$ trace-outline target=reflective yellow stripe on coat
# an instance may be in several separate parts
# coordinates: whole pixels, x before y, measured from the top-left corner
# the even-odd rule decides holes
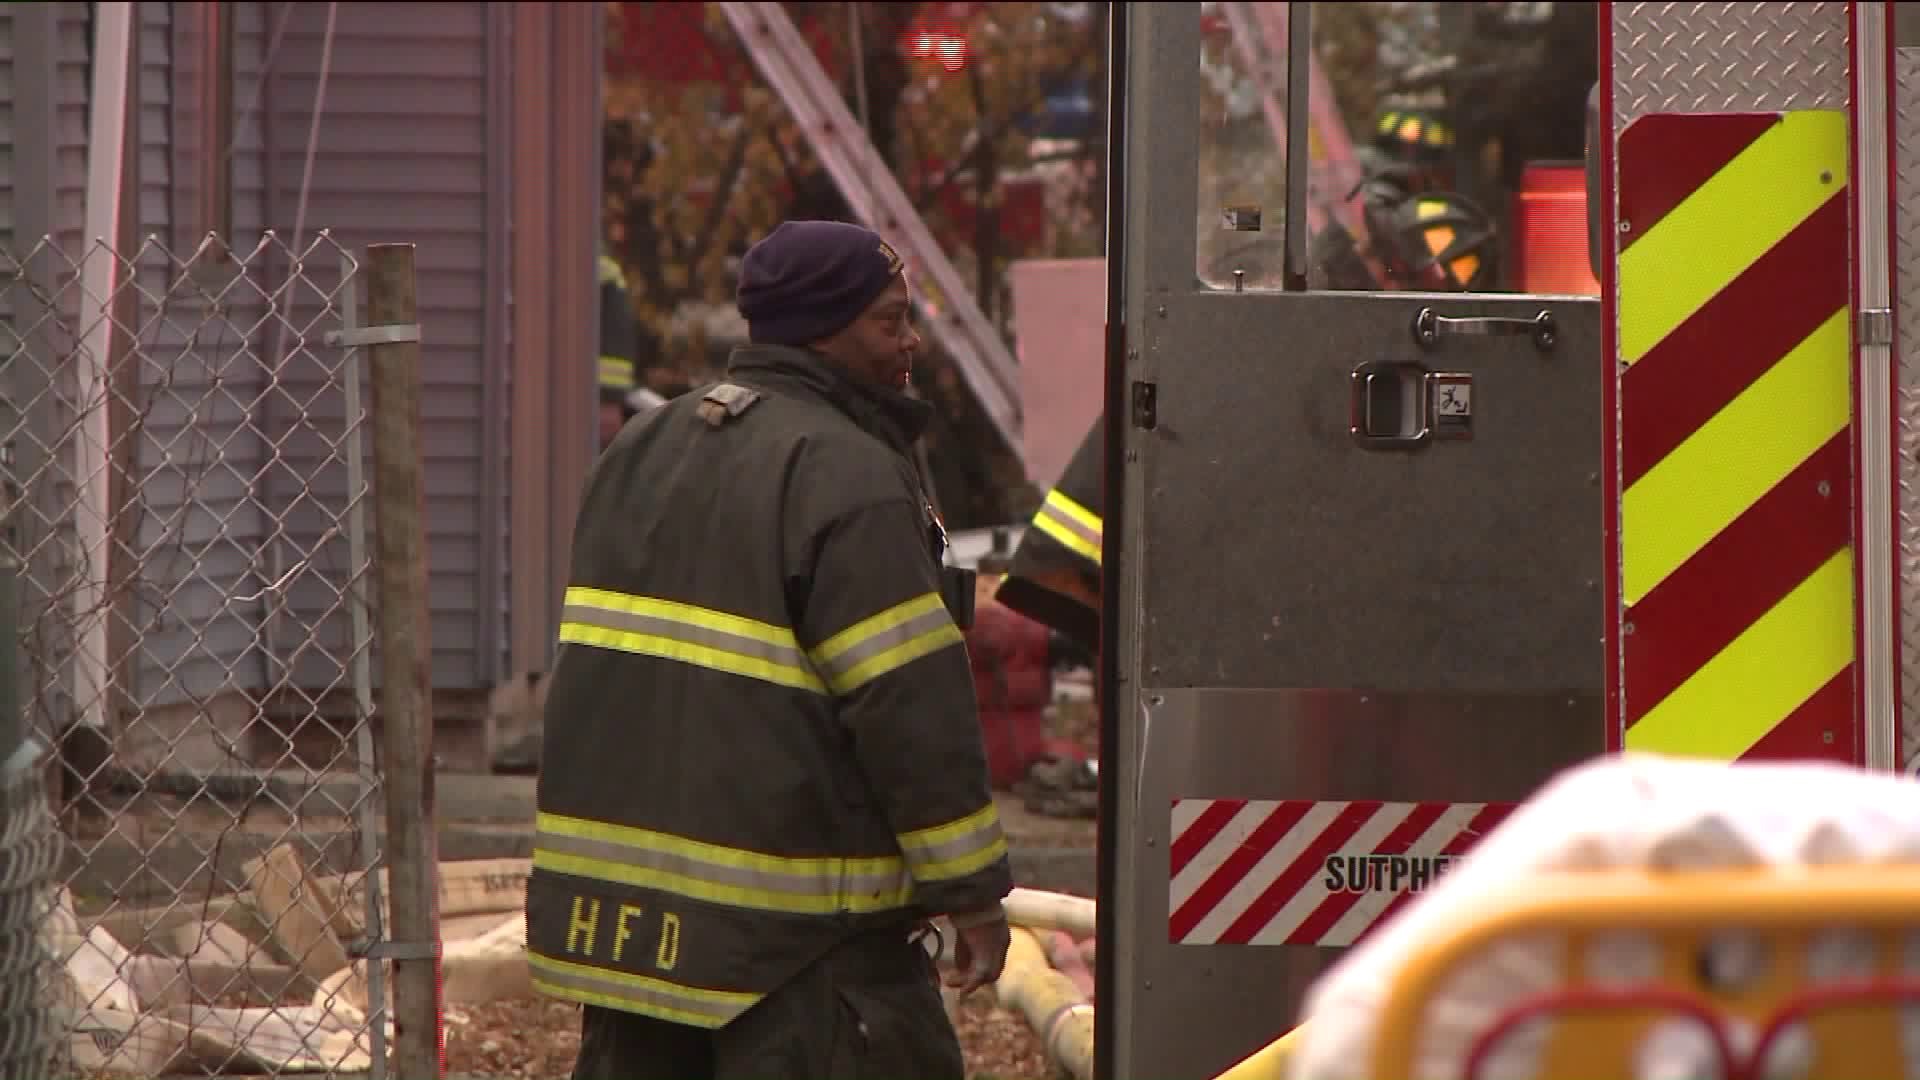
[[[565,594],[559,637],[561,644],[579,644],[666,659],[799,689],[825,693],[825,686],[790,629],[689,604],[573,586]]]
[[[990,801],[978,811],[952,822],[899,835],[898,839],[915,879],[920,881],[935,882],[962,878],[992,864],[1007,853],[1007,847],[998,816],[996,803]]]
[[[848,694],[869,682],[947,646],[959,644],[964,640],[938,593],[927,593],[863,620],[827,640],[810,655],[835,694]]]
[[[534,990],[547,996],[627,1012],[639,1004],[648,1015],[705,1029],[719,1028],[746,1011],[764,996],[758,993],[719,991],[684,986],[664,980],[556,959],[536,953],[527,954]]]
[[[929,592],[862,620],[810,651],[804,650],[791,629],[690,604],[574,586],[566,591],[559,642],[585,645],[666,659],[817,693],[849,694],[871,681],[963,639],[938,594]]]
[[[1101,518],[1060,491],[1056,489],[1050,491],[1032,522],[1033,526],[1068,549],[1097,565],[1101,563],[1102,553],[1103,523]]]
[[[791,857],[733,848],[657,831],[542,812],[537,815],[533,867],[565,875],[657,891],[736,908],[790,914],[874,913],[902,907],[911,902],[915,880],[933,882],[961,878],[993,863],[1007,852],[994,802],[956,821],[898,835],[897,839],[905,858],[893,855],[865,857]]]
[[[633,371],[631,362],[618,356],[600,355],[598,362],[598,385],[605,389],[627,390],[633,386]]]
[[[655,831],[540,812],[537,816],[533,866],[562,874],[652,890],[738,908],[793,914],[884,911],[905,905],[911,897],[912,885],[905,862],[899,857],[786,857],[721,846]]]

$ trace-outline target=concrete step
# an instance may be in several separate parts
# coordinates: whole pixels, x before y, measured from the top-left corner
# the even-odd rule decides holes
[[[363,866],[366,854],[347,811],[364,798],[360,780],[352,775],[315,778],[299,771],[224,775],[205,787],[223,799],[195,801],[199,825],[157,814],[143,832],[68,845],[65,867],[77,895],[141,905],[202,900],[244,887],[244,865],[286,838],[299,843],[308,860],[334,874]],[[531,856],[536,778],[444,772],[435,777],[435,811],[440,859],[447,861]],[[1091,897],[1095,888],[1095,849],[1060,842],[1070,823],[1057,823],[1039,837],[1023,837],[1009,821],[1015,873],[1021,885]],[[183,794],[201,789],[188,778],[177,777],[164,786]],[[376,829],[384,828],[384,799],[377,789],[372,795]],[[287,823],[286,810],[303,819]]]
[[[366,850],[355,829],[344,828],[237,831],[219,835],[173,833],[145,839],[111,836],[104,839],[68,842],[61,872],[79,903],[96,909],[110,899],[121,905],[142,907],[176,903],[192,906],[246,887],[246,865],[281,842],[293,842],[318,873],[339,874],[365,868]],[[441,861],[530,857],[532,835],[523,828],[482,825],[448,824],[436,830]]]
[[[250,803],[313,815],[343,816],[369,797],[376,812],[385,812],[385,796],[376,783],[370,793],[357,775],[341,773],[316,776],[296,769],[258,772],[226,772],[202,775],[171,771],[137,777],[140,789],[177,798],[202,797],[239,808]],[[532,823],[537,780],[533,777],[441,772],[434,779],[436,817],[443,821],[506,823]],[[115,789],[117,794],[132,794],[132,776],[129,783]]]
[[[145,842],[114,836],[86,845],[68,844],[62,872],[78,902],[94,908],[111,899],[122,905],[198,904],[246,887],[245,865],[283,841],[294,842],[313,866],[326,873],[344,873],[364,867],[364,848],[352,829],[294,831],[231,832],[223,836],[173,834]],[[1097,882],[1095,850],[1084,848],[1014,846],[1010,857],[1017,882],[1023,886],[1093,897]],[[521,827],[449,822],[437,830],[440,860],[453,861],[531,857],[532,833]]]

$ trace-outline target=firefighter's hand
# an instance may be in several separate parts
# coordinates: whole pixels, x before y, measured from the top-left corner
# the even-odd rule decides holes
[[[1002,973],[1010,943],[1010,929],[1001,906],[997,903],[992,908],[977,912],[956,914],[949,917],[955,931],[954,954],[954,969],[945,976],[946,985],[964,996],[977,989],[995,983]]]

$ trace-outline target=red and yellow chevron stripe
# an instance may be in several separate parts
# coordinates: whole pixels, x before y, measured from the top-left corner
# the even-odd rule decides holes
[[[1649,115],[1634,122],[1619,138],[1618,198],[1621,248],[1618,260],[1620,586],[1624,603],[1622,693],[1625,748],[1720,759],[1799,757],[1854,759],[1854,582],[1851,537],[1851,357],[1847,117],[1842,111],[1810,110],[1767,114]]]

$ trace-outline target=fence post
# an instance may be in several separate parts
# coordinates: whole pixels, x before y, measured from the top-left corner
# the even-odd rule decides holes
[[[51,905],[51,887],[62,851],[60,833],[46,800],[41,763],[42,747],[31,731],[18,684],[18,639],[22,626],[18,601],[20,565],[11,542],[0,543],[0,1077],[49,1075],[57,1040],[49,999],[53,958],[43,939]],[[10,539],[15,492],[10,444],[0,448],[0,535]]]
[[[372,494],[376,558],[377,649],[381,660],[379,702],[383,733],[392,942],[383,951],[393,959],[393,1075],[400,1080],[438,1080],[445,1074],[441,1025],[437,843],[433,823],[430,666],[423,469],[419,430],[421,377],[413,244],[377,244],[367,247],[367,328],[386,340],[368,346],[373,468]]]

